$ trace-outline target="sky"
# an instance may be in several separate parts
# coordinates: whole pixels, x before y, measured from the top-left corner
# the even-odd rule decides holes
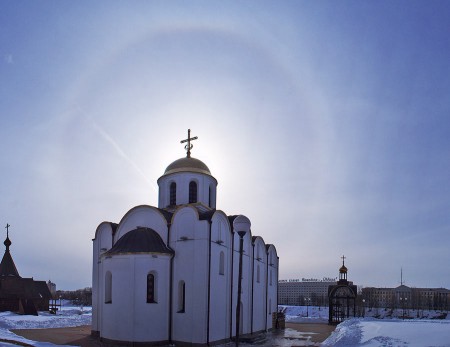
[[[11,253],[21,276],[55,282],[58,289],[68,290],[92,286],[92,242],[97,226],[104,221],[118,222],[130,208],[140,204],[158,205],[157,180],[171,162],[186,155],[182,143],[189,128],[196,137],[191,155],[207,164],[218,183],[217,208],[229,215],[243,214],[251,219],[252,233],[275,245],[280,259],[280,279],[336,277],[345,254],[349,280],[361,286],[394,287],[400,285],[402,271],[404,284],[415,287],[450,287],[450,34],[450,3],[446,1],[227,1],[1,1],[0,8],[0,226],[10,224]]]

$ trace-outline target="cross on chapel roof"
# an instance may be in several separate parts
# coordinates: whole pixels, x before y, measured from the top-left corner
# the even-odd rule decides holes
[[[190,142],[199,138],[196,136],[191,138],[190,135],[190,129],[188,129],[188,138],[184,140],[181,140],[180,143],[185,143],[187,142],[186,146],[185,144],[185,148],[187,151],[187,158],[190,158],[191,152],[191,148],[192,150],[193,146]]]
[[[7,231],[7,236],[4,242],[5,247],[6,245],[6,250],[9,251],[9,247],[10,247],[12,243],[11,242],[9,239],[9,229],[10,225],[7,223],[6,227],[5,227]]]

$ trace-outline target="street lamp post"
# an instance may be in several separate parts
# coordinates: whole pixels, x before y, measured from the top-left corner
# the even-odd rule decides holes
[[[243,249],[243,239],[246,233],[246,231],[238,231],[239,239],[240,237],[239,250],[239,263],[238,284],[237,304],[236,309],[236,346],[239,346],[240,320],[241,306],[241,304],[240,306],[241,300],[242,278],[242,271]]]
[[[311,299],[309,298],[305,298],[306,303],[307,305],[306,304],[307,308],[307,317],[309,317],[309,311],[308,313],[309,303]]]
[[[362,316],[364,319],[365,313],[365,299],[362,299],[362,307],[363,305],[362,312]]]

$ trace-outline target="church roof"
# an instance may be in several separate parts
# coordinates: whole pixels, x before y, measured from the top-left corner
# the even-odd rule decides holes
[[[14,262],[10,253],[9,251],[10,250],[6,251],[0,264],[0,276],[3,277],[9,276],[14,277],[20,277],[20,276]]]
[[[164,217],[168,223],[171,222],[171,219],[173,215],[173,213],[164,209],[158,208],[158,209]]]
[[[44,299],[48,300],[52,298],[51,294],[45,281],[35,281],[31,278],[18,278],[9,277],[5,278],[0,278],[0,299]]]
[[[346,266],[344,265],[343,264],[339,270],[340,273],[347,273],[348,270]]]
[[[8,236],[4,242],[4,244],[6,247],[5,253],[0,264],[0,276],[3,277],[16,277],[20,278],[20,276],[14,262],[10,253],[9,248],[12,244]]]
[[[110,250],[105,253],[105,255],[110,255],[124,253],[153,253],[174,254],[174,251],[166,246],[159,234],[151,228],[139,227],[128,232],[120,238]]]
[[[172,174],[179,172],[193,172],[206,174],[211,176],[211,173],[208,167],[200,160],[195,158],[189,157],[184,157],[186,158],[181,158],[171,163],[165,170],[164,175]]]

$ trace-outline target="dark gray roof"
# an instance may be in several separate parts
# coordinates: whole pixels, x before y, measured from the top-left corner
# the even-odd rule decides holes
[[[206,220],[211,221],[212,218],[216,211],[217,210],[213,209],[208,211],[202,212],[199,211],[199,219],[202,220]]]
[[[139,227],[138,228],[128,232],[119,239],[110,250],[105,253],[105,255],[110,255],[122,253],[153,253],[174,254],[174,251],[166,246],[159,234],[151,228]]]
[[[173,215],[173,213],[164,209],[158,208],[158,209],[163,215],[166,220],[167,223],[170,223],[171,221],[171,219]]]
[[[230,222],[231,230],[232,231],[234,232],[233,224],[234,220],[239,216],[235,215],[232,215],[234,216],[228,216],[228,221]]]
[[[21,277],[20,276],[13,260],[11,255],[9,251],[6,251],[1,262],[0,267],[0,276],[5,277],[3,276],[19,277]]]
[[[16,277],[20,278],[20,276],[10,253],[9,248],[11,244],[11,242],[8,237],[7,237],[4,243],[6,247],[5,253],[0,264],[0,276],[3,277]]]
[[[166,169],[164,173],[166,175],[178,172],[196,172],[211,175],[209,168],[201,160],[194,158],[190,157],[186,157],[177,160],[171,163]]]

